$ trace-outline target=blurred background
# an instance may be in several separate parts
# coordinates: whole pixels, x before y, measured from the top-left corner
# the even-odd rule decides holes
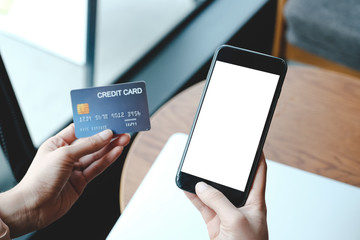
[[[101,1],[91,0],[51,0],[0,0],[0,51],[32,142],[26,143],[38,148],[40,144],[72,121],[70,91],[74,89],[135,81],[145,81],[147,85],[149,108],[151,114],[177,93],[193,84],[205,79],[213,53],[220,44],[228,44],[282,57],[296,64],[311,64],[360,77],[360,24],[359,20],[360,4],[355,0],[335,1],[287,0],[151,0],[105,0]],[[118,196],[121,170],[126,155],[126,151],[118,161],[90,185],[79,201],[65,217],[45,229],[21,238],[38,239],[104,239],[120,214]],[[4,191],[17,183],[7,156],[2,153],[0,157],[0,190]]]

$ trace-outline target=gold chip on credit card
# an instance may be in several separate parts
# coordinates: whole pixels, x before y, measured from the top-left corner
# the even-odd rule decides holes
[[[77,113],[80,114],[89,114],[89,104],[87,103],[83,103],[81,104],[77,104]]]

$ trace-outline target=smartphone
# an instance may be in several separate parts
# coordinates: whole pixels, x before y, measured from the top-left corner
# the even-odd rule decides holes
[[[202,181],[213,186],[222,192],[237,208],[244,205],[250,190],[273,114],[280,94],[287,68],[286,62],[282,59],[260,53],[231,46],[223,45],[217,49],[213,58],[199,106],[188,138],[176,177],[176,183],[179,188],[194,193],[196,183]]]

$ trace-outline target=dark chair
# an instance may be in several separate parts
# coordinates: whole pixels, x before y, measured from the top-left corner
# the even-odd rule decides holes
[[[33,157],[35,156],[36,150],[31,139],[28,129],[25,122],[14,92],[8,75],[6,71],[4,63],[0,54],[0,141],[2,149],[6,158],[9,162],[14,175],[17,181],[19,182],[25,174],[32,161]]]
[[[359,0],[345,0],[341,1],[329,0],[277,0],[278,4],[273,49],[273,55],[296,61],[314,65],[336,71],[352,75],[360,78],[360,20],[359,16],[360,4]]]

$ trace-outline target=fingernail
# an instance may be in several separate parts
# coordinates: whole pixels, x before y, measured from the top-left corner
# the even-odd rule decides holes
[[[0,218],[0,226],[1,224],[0,229],[0,238],[3,239],[8,233],[8,228],[2,220]]]
[[[130,135],[126,134],[125,134],[121,136],[120,135],[119,143],[122,147],[123,146],[127,145],[130,139]]]
[[[106,129],[108,130],[105,130],[99,133],[99,135],[103,140],[107,140],[111,137],[112,137],[113,134],[111,130],[110,129]]]
[[[202,193],[206,190],[208,189],[208,185],[207,184],[203,182],[200,182],[196,184],[196,192],[198,193]]]

